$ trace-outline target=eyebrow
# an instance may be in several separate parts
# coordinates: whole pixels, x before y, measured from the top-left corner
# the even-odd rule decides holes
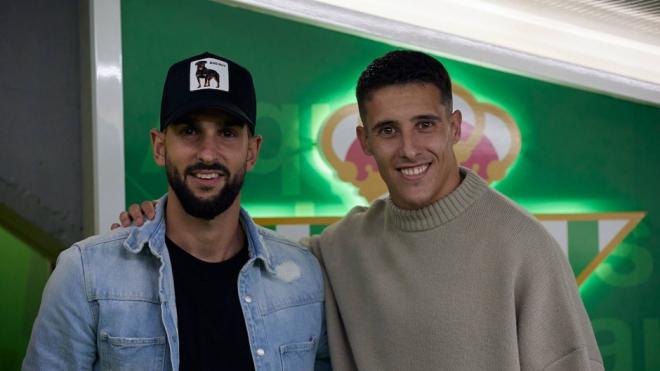
[[[436,115],[430,114],[421,114],[423,115],[418,115],[413,117],[413,120],[431,120],[440,121],[441,119],[441,117]]]
[[[228,117],[227,119],[222,122],[216,122],[216,124],[223,128],[232,127],[242,127],[247,126],[247,123],[237,118],[232,117]],[[175,121],[170,125],[175,126],[179,126],[184,125],[198,127],[200,124],[201,120],[197,120],[190,116],[185,116],[180,119]]]
[[[412,118],[413,121],[424,120],[441,121],[441,117],[437,115],[431,114],[420,114],[422,115],[417,115]],[[376,130],[381,127],[383,126],[390,125],[394,125],[398,123],[398,121],[389,119],[384,120],[377,123],[373,126],[372,130]]]
[[[247,123],[245,121],[239,120],[238,119],[236,120],[226,121],[220,125],[224,126],[222,127],[243,127],[247,126]]]
[[[395,120],[384,120],[375,124],[371,130],[376,130],[384,126],[396,124],[398,122]]]

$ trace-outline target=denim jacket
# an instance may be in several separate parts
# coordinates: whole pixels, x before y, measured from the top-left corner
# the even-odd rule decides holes
[[[23,370],[179,370],[179,351],[176,304],[171,264],[165,243],[164,198],[158,204],[155,219],[139,227],[122,228],[81,241],[60,254],[56,268],[48,280],[23,364]],[[247,237],[250,259],[240,271],[237,284],[254,362],[255,370],[313,370],[316,351],[322,338],[323,306],[323,282],[319,264],[310,252],[254,224],[245,210],[240,211],[240,220]]]

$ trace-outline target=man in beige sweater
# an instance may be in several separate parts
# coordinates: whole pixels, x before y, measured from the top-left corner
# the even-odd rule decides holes
[[[441,63],[421,52],[395,51],[373,61],[360,76],[356,93],[363,126],[356,128],[363,151],[375,158],[379,171],[389,190],[389,197],[375,201],[370,207],[356,207],[343,219],[312,239],[312,249],[324,268],[326,283],[326,316],[331,360],[335,370],[603,370],[602,360],[567,260],[554,240],[536,220],[504,196],[493,190],[476,174],[458,166],[453,147],[461,137],[461,113],[453,110],[450,78]]]
[[[461,134],[461,113],[452,109],[451,81],[443,65],[429,56],[419,52],[395,51],[373,61],[360,76],[356,93],[363,125],[356,130],[364,152],[374,157],[389,191],[389,197],[375,201],[370,207],[356,207],[344,218],[310,240],[311,248],[324,269],[326,288],[326,311],[329,352],[334,370],[568,370],[603,370],[602,360],[568,262],[555,241],[535,219],[504,196],[493,190],[475,173],[458,165],[453,149]],[[139,218],[135,205],[132,213]]]

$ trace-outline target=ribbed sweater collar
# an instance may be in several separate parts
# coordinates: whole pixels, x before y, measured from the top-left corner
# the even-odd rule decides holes
[[[463,179],[460,185],[448,195],[432,204],[421,209],[409,210],[402,209],[398,207],[388,197],[386,207],[386,213],[387,223],[399,229],[405,231],[421,231],[431,229],[447,223],[461,214],[468,208],[484,193],[488,186],[477,174],[466,168],[461,167],[460,170]]]

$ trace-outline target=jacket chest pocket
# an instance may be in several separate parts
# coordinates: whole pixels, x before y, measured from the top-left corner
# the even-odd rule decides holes
[[[124,371],[135,370],[160,371],[164,369],[164,362],[166,347],[166,340],[164,336],[139,338],[129,337],[116,337],[103,331],[100,335],[99,348],[101,368],[104,370],[119,370]]]
[[[313,341],[288,344],[280,346],[280,353],[282,364],[282,371],[300,371],[313,370],[316,352],[317,343],[316,339],[311,339]]]

